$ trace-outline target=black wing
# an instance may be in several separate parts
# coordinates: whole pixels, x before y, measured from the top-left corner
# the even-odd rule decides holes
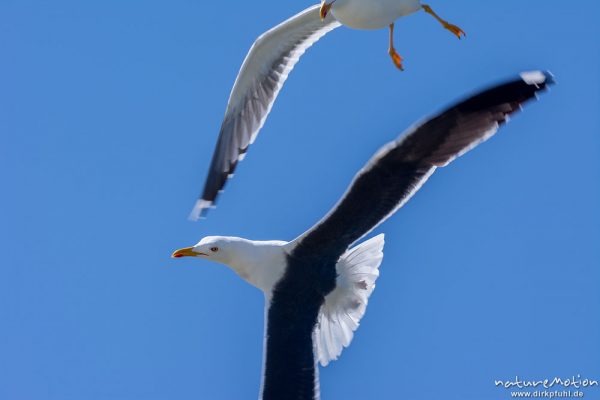
[[[396,140],[383,147],[355,177],[347,192],[335,207],[316,225],[297,239],[298,246],[294,251],[321,249],[325,246],[340,254],[351,244],[365,235],[403,206],[437,168],[444,166],[492,136],[511,114],[520,109],[523,103],[531,99],[553,82],[552,74],[535,71],[521,74],[519,78],[484,91],[471,97],[413,128]]]

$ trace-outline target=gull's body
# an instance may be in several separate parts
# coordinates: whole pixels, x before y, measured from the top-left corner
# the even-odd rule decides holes
[[[422,9],[420,0],[336,0],[332,4],[331,11],[335,19],[342,24],[353,29],[359,29],[370,30],[386,28],[400,18],[414,13]]]
[[[338,0],[310,7],[259,36],[252,46],[243,63],[233,86],[229,99],[203,190],[190,215],[191,220],[196,220],[205,214],[209,208],[214,207],[217,197],[256,138],[289,74],[306,50],[326,34],[343,24],[356,29],[378,29],[390,26],[390,40],[389,53],[396,65],[402,69],[401,59],[393,47],[393,22],[399,18],[423,9],[439,20],[446,28],[451,30],[460,37],[462,30],[442,20],[427,6],[415,0]]]
[[[539,72],[524,73],[517,79],[482,92],[411,128],[404,135],[380,149],[358,173],[344,196],[327,215],[310,229],[291,242],[277,241],[259,242],[233,237],[206,237],[194,246],[175,251],[174,257],[190,256],[204,258],[227,265],[246,281],[262,290],[265,295],[265,349],[261,400],[313,400],[319,398],[318,362],[324,366],[337,358],[350,343],[363,315],[379,274],[378,269],[383,257],[383,234],[354,245],[404,205],[439,167],[443,167],[494,135],[500,126],[527,101],[532,99],[552,81],[550,75]]]

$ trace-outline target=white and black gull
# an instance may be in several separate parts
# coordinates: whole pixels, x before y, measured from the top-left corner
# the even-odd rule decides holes
[[[265,296],[265,336],[261,400],[319,399],[318,363],[324,366],[337,358],[350,343],[367,306],[368,300],[375,286],[383,256],[384,236],[379,235],[357,245],[354,244],[393,214],[413,196],[438,167],[442,167],[494,135],[500,126],[527,101],[533,99],[553,81],[550,74],[537,71],[522,74],[516,79],[481,92],[414,126],[396,140],[382,147],[358,173],[345,194],[337,204],[320,222],[291,242],[281,241],[255,241],[234,237],[205,237],[197,245],[174,251],[173,257],[197,257],[225,264],[246,281],[263,291]]]
[[[434,16],[442,25],[460,38],[464,33],[461,29],[440,18],[431,8],[417,0],[328,0],[308,8],[259,36],[250,49],[243,63],[232,88],[203,190],[190,215],[190,219],[195,220],[205,215],[208,209],[214,206],[219,193],[233,174],[238,164],[244,157],[249,147],[255,140],[289,74],[306,50],[327,33],[342,25],[357,29],[380,29],[389,26],[390,31],[388,52],[398,68],[402,69],[402,60],[394,48],[393,39],[394,21],[402,17],[422,10]]]

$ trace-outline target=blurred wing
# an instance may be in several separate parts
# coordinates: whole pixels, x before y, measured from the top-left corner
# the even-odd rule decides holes
[[[369,232],[404,205],[426,181],[436,168],[445,166],[492,136],[511,114],[520,109],[523,103],[535,97],[537,93],[553,82],[551,74],[537,71],[523,74],[517,79],[482,92],[454,106],[411,129],[397,140],[384,146],[355,177],[347,192],[330,213],[316,225],[293,242],[297,243],[296,252],[301,248],[311,251],[324,245],[332,246],[341,254],[351,244]]]
[[[229,177],[233,174],[238,162],[242,160],[250,144],[252,144],[263,125],[279,92],[291,71],[303,53],[324,35],[341,25],[330,15],[322,22],[319,15],[319,4],[307,9],[263,34],[255,41],[243,63],[231,93],[202,196],[197,202],[190,216],[193,221],[204,215],[207,209],[214,205],[216,199]]]

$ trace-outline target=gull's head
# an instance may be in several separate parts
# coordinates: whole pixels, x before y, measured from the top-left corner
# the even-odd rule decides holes
[[[288,243],[283,241],[253,241],[237,237],[208,236],[204,238],[194,246],[177,250],[172,254],[172,258],[191,257],[204,259],[226,265],[242,278],[254,286],[266,292],[270,292],[275,283],[281,276],[286,265],[287,255],[284,246]]]
[[[213,236],[209,236],[204,238],[194,246],[180,249],[172,253],[172,258],[191,257],[201,258],[224,264],[229,264],[234,257],[236,248],[237,238]]]

